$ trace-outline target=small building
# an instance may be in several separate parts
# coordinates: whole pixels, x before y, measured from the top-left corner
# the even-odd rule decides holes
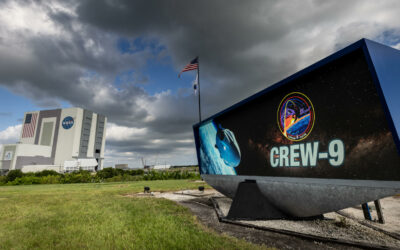
[[[161,164],[159,165],[153,165],[153,169],[156,170],[168,169],[172,166],[168,164]]]
[[[7,173],[9,170],[20,169],[24,172],[33,172],[45,170],[54,170],[58,172],[67,172],[82,169],[92,171],[99,170],[103,168],[105,142],[105,130],[107,119],[104,115],[94,113],[94,112],[80,108],[68,108],[64,109],[45,110],[30,112],[26,112],[24,116],[22,129],[19,142],[15,144],[9,144],[3,145],[3,150],[0,163],[0,170]]]
[[[128,170],[129,169],[128,164],[115,164],[115,169]]]
[[[171,168],[171,165],[167,164],[164,164],[160,165],[145,165],[144,168],[146,170],[162,170]]]

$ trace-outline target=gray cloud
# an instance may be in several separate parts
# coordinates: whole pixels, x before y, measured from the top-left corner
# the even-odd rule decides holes
[[[106,31],[129,37],[146,36],[157,37],[169,50],[177,70],[196,54],[200,56],[202,71],[204,103],[208,103],[205,112],[209,115],[262,89],[303,67],[363,37],[376,38],[380,33],[393,26],[392,22],[398,19],[392,10],[400,8],[399,4],[394,1],[378,5],[374,2],[358,1],[346,2],[306,1],[230,1],[228,5],[225,1],[161,1],[157,2],[117,1],[101,1],[89,0],[81,2],[77,9],[78,17],[82,22]],[[381,20],[381,14],[391,11],[386,20]]]
[[[400,3],[396,1],[377,2],[373,1],[330,2],[324,1],[254,1],[218,1],[115,1],[87,0],[83,1],[26,1],[21,5],[3,1],[2,8],[17,6],[21,8],[34,8],[36,12],[30,26],[14,28],[12,22],[5,22],[0,28],[0,83],[15,93],[26,96],[43,107],[57,107],[61,100],[107,115],[110,122],[126,128],[146,128],[146,132],[125,140],[115,137],[108,139],[109,158],[122,159],[127,155],[134,157],[157,154],[172,162],[195,161],[191,127],[197,120],[196,99],[191,93],[190,86],[175,93],[167,91],[153,95],[147,93],[143,87],[152,76],[143,73],[149,60],[163,61],[171,57],[173,66],[177,71],[196,55],[200,56],[202,95],[204,116],[208,116],[229,106],[345,46],[363,37],[396,44],[400,41],[392,38],[400,36],[399,17]],[[131,53],[120,54],[115,45],[121,37],[132,40],[138,38],[154,41],[160,48],[156,54],[149,46]],[[133,76],[126,79],[119,85],[114,84],[116,76],[133,69]],[[43,22],[39,22],[40,13],[45,16]],[[384,35],[389,31],[392,36]]]

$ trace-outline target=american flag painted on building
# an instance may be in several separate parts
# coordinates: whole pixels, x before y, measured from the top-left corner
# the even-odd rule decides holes
[[[27,114],[25,118],[24,126],[23,127],[22,138],[29,138],[34,136],[36,127],[37,118],[38,114],[36,113],[32,113],[34,114]]]

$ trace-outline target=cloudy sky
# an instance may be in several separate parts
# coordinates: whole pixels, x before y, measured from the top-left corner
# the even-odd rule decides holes
[[[197,164],[191,125],[198,121],[196,98],[191,87],[195,76],[194,72],[187,72],[178,80],[177,75],[184,65],[196,56],[200,57],[203,117],[207,117],[255,93],[342,48],[364,37],[395,47],[400,49],[400,1],[365,1],[313,1],[309,0],[271,1],[144,1],[116,0],[10,1],[2,0],[0,4],[0,144],[18,142],[23,114],[27,111],[79,106],[108,116],[106,151],[106,167],[118,163],[129,163],[131,167],[141,167],[140,158],[144,157],[148,163],[191,164]]]

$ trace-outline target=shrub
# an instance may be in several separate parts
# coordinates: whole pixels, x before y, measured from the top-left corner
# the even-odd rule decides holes
[[[24,174],[23,174],[21,170],[17,169],[19,170],[10,170],[7,175],[6,182],[11,182],[15,180],[16,178],[23,177]]]
[[[133,181],[138,181],[143,180],[143,176],[133,176],[125,174],[126,175],[118,175],[111,178],[106,179],[103,181],[108,182],[116,182]]]
[[[130,175],[133,176],[139,175],[143,175],[144,174],[144,170],[142,169],[137,169],[133,170],[126,170],[125,172]]]
[[[14,178],[16,179],[12,181],[7,183],[7,184],[12,185],[22,185],[37,184],[41,184],[41,177],[29,176],[24,176],[20,177]]]
[[[81,170],[80,170],[76,172],[68,173],[64,174],[62,180],[61,178],[61,183],[84,183],[95,182],[96,179],[94,175],[93,177],[89,171]]]
[[[34,173],[34,176],[38,177],[53,176],[57,176],[62,175],[57,172],[53,170],[42,170],[44,171]]]
[[[159,180],[178,179],[200,179],[200,175],[198,173],[186,171],[156,171],[152,170],[145,174],[143,178],[145,180]]]
[[[96,175],[100,178],[104,179],[111,178],[118,175],[118,171],[116,169],[112,168],[105,168],[102,170],[98,171]]]
[[[7,182],[7,177],[5,176],[0,176],[0,184],[6,184]]]
[[[57,184],[61,183],[61,177],[63,177],[59,174],[60,175],[54,175],[42,176],[40,179],[40,184]]]
[[[106,168],[96,173],[83,170],[76,172],[60,174],[52,170],[46,170],[35,173],[22,173],[21,170],[10,170],[7,176],[0,176],[0,185],[17,185],[40,184],[74,183],[106,182],[140,181],[143,180],[158,180],[181,179],[200,179],[199,173],[190,171],[172,170],[159,171],[153,170],[145,173],[143,169],[129,170],[125,170],[110,168]]]
[[[127,175],[134,176],[142,175],[144,174],[144,170],[143,169],[131,170],[126,170],[111,168],[105,168],[102,170],[98,171],[96,175],[100,178],[103,179],[107,179],[118,176],[123,176]]]

